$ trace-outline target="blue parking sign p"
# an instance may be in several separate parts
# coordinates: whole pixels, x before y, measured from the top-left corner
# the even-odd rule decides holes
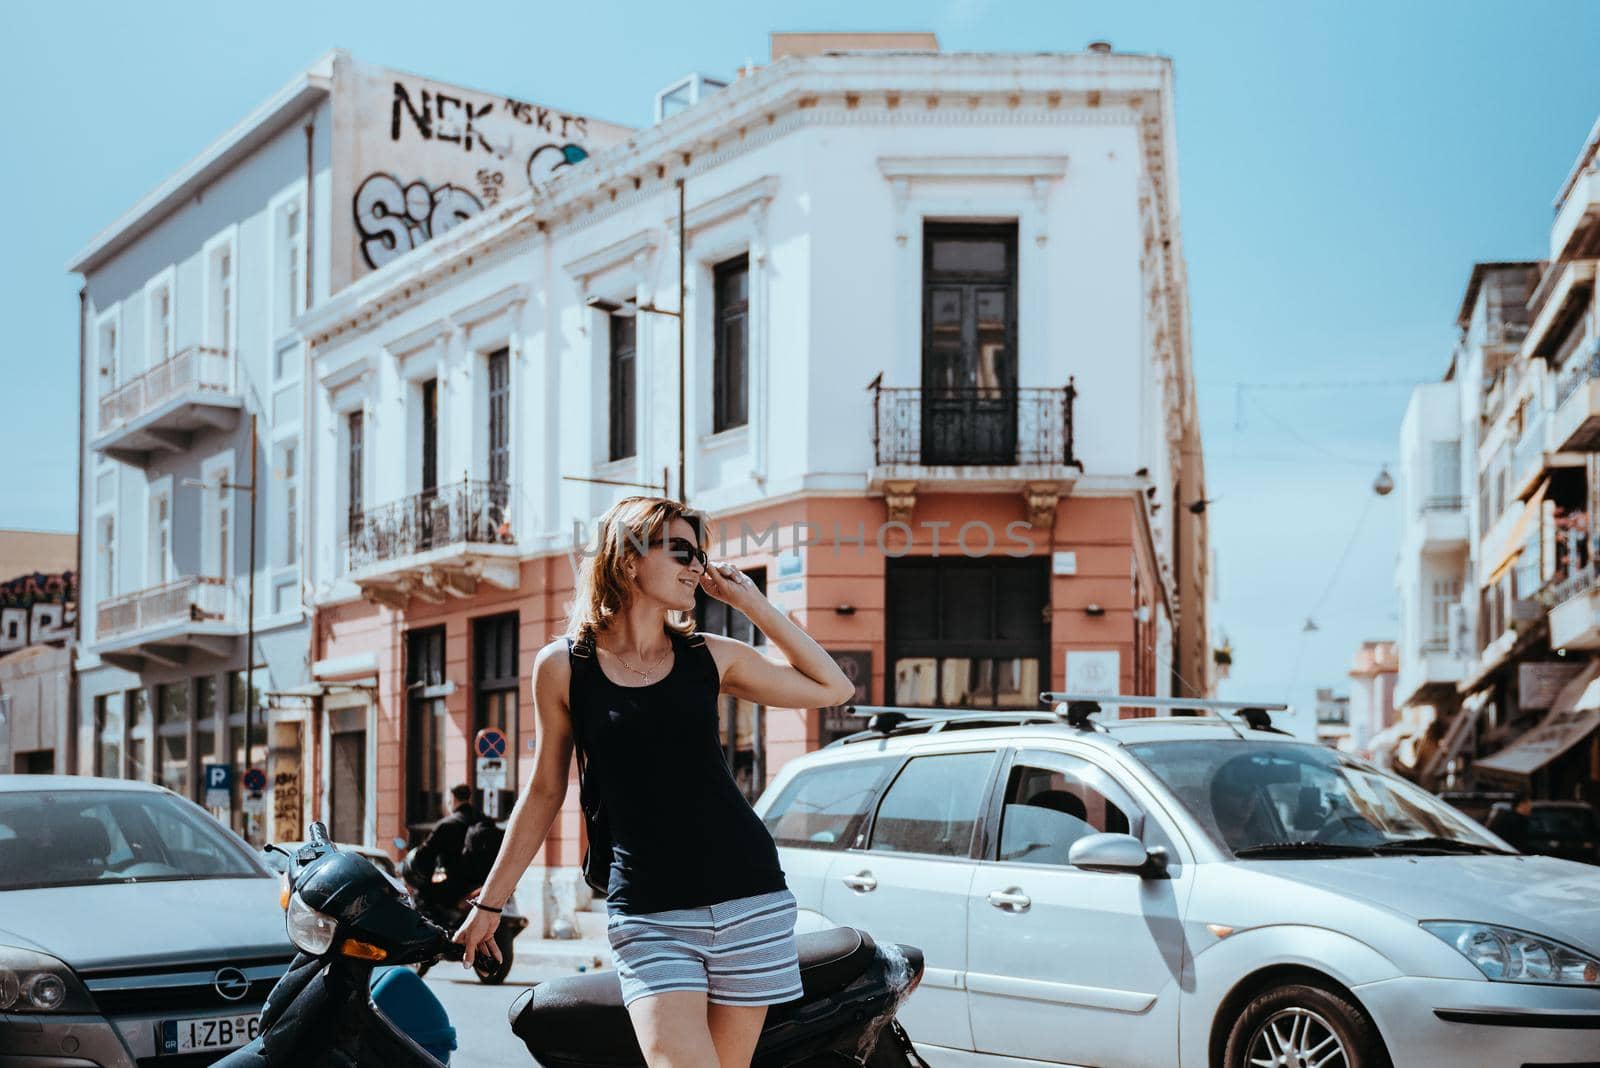
[[[209,791],[231,791],[232,766],[225,764],[205,764],[204,770],[205,789]]]

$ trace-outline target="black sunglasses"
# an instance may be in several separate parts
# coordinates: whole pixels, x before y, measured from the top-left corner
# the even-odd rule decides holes
[[[682,537],[671,537],[665,542],[665,546],[670,556],[680,564],[686,564],[693,560],[698,561],[704,569],[708,569],[709,565],[707,553],[695,543]]]

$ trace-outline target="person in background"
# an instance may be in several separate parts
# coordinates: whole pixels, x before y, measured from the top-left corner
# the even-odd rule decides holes
[[[483,819],[479,809],[472,803],[473,791],[467,784],[458,784],[450,790],[452,812],[436,825],[416,852],[407,872],[407,879],[424,899],[433,904],[448,908],[453,907],[478,885],[463,864],[468,831]],[[435,883],[434,874],[442,867],[445,873],[444,880]]]

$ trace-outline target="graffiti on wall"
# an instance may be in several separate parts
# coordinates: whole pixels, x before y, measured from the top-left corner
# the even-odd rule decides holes
[[[404,186],[394,176],[381,172],[370,175],[357,190],[354,203],[355,219],[363,255],[369,266],[377,268],[481,212],[484,203],[472,192],[448,183],[431,188],[423,181],[414,181]]]
[[[20,576],[0,585],[0,656],[34,645],[62,644],[71,639],[77,617],[77,580],[73,571],[47,575],[40,573]]]
[[[378,165],[358,185],[351,206],[362,260],[374,270],[514,194],[519,179],[533,186],[588,158],[592,147],[620,140],[628,130],[527,102],[487,96],[410,76],[386,76],[367,82],[357,111],[371,112],[387,104],[390,117],[386,138],[381,124],[364,135],[368,145],[357,155]]]

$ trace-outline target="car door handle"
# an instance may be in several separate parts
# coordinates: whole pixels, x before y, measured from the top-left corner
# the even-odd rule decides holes
[[[847,875],[842,878],[844,884],[854,890],[861,892],[871,892],[877,888],[878,883],[875,877],[868,871],[863,871],[854,875]]]
[[[1031,898],[1018,887],[1012,887],[1002,891],[991,891],[987,896],[988,902],[995,907],[1009,912],[1026,912],[1031,906]]]

